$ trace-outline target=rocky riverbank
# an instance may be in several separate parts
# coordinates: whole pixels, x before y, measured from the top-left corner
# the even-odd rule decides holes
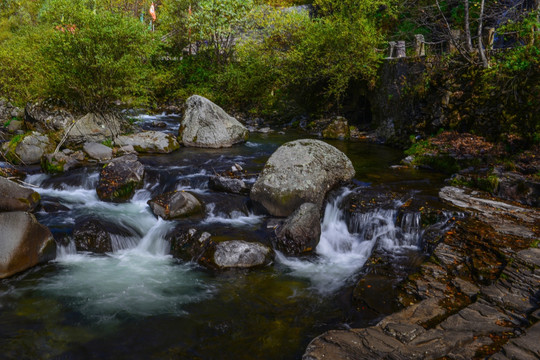
[[[540,249],[537,244],[540,233],[540,214],[537,209],[486,198],[477,193],[447,186],[439,192],[442,199],[469,213],[469,218],[458,220],[454,229],[447,232],[435,247],[432,256],[420,266],[419,270],[401,283],[399,300],[404,308],[400,311],[386,317],[373,326],[365,329],[337,330],[327,332],[312,341],[303,356],[303,360],[328,359],[372,359],[379,358],[398,359],[435,358],[465,359],[490,357],[494,359],[537,359],[540,355],[537,338],[540,330],[540,311]]]

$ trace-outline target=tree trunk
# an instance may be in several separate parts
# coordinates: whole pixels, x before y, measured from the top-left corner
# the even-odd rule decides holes
[[[472,53],[472,44],[470,28],[469,4],[469,0],[464,0],[464,28],[466,40],[466,48],[467,52]]]
[[[485,0],[482,0],[481,3],[480,13],[479,17],[478,34],[478,48],[482,63],[482,64],[484,68],[488,68],[489,66],[484,49],[482,39],[483,23],[482,25],[483,20],[484,10]]]

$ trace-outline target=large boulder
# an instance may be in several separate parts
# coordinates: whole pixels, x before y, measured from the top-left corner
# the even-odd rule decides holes
[[[122,237],[128,237],[132,235],[115,224],[104,221],[100,219],[90,219],[76,224],[73,233],[73,238],[77,251],[84,251],[96,253],[105,253],[114,251],[115,249],[113,245],[114,239],[119,236]],[[116,247],[118,248],[118,243]]]
[[[99,198],[104,201],[115,202],[127,202],[133,195],[136,189],[142,186],[144,174],[144,166],[138,160],[137,155],[126,155],[113,160],[100,171],[100,179],[96,191]]]
[[[210,176],[208,185],[210,189],[221,192],[226,192],[236,194],[241,194],[246,195],[250,193],[250,188],[242,179],[229,178],[221,176]]]
[[[148,201],[148,204],[151,208],[154,214],[164,219],[168,220],[181,217],[186,217],[200,213],[202,210],[202,204],[195,196],[190,193],[182,191],[175,191],[159,195]]]
[[[66,144],[79,145],[89,142],[95,142],[100,143],[106,140],[110,140],[114,139],[121,134],[126,124],[123,119],[113,114],[103,114],[89,113],[84,116],[76,120],[72,127],[67,128]]]
[[[21,211],[34,211],[40,202],[40,195],[36,192],[7,179],[0,177],[0,212]]]
[[[248,130],[239,122],[234,118],[230,116],[221,108],[207,99],[198,95],[194,95],[188,99],[186,105],[187,109],[179,130],[179,140],[186,146],[212,148],[230,147],[234,144],[246,141],[249,136]]]
[[[117,145],[122,146],[132,145],[136,151],[146,153],[170,153],[178,149],[180,146],[177,140],[173,135],[157,131],[148,131],[135,134],[118,136],[115,142]]]
[[[30,268],[38,264],[54,259],[56,255],[56,245],[52,235],[48,228],[38,223],[34,215],[22,211],[1,213],[0,214],[0,278],[5,278]]]
[[[66,128],[73,122],[74,118],[73,114],[64,109],[55,106],[51,104],[43,103],[28,103],[24,110],[24,120],[29,128],[44,132],[61,130]]]
[[[41,159],[45,154],[53,152],[55,148],[54,142],[49,139],[49,137],[38,132],[32,132],[27,134],[14,137],[9,143],[4,143],[3,148],[6,158],[16,164],[22,163],[27,165],[40,163]]]
[[[297,255],[311,251],[315,249],[320,239],[321,231],[319,207],[312,203],[304,203],[288,218],[283,225],[277,228],[276,233],[276,248],[288,255]]]
[[[355,174],[354,167],[346,155],[334,147],[319,140],[303,139],[290,142],[283,145],[270,157],[253,187],[250,194],[251,199],[260,204],[272,215],[285,217],[291,215],[302,203],[311,202],[321,208],[327,192],[340,183],[351,180]]]
[[[104,161],[112,159],[113,155],[112,149],[105,145],[98,143],[93,142],[89,142],[84,144],[83,149],[86,154],[91,158],[100,161]]]
[[[230,241],[224,241],[216,244],[204,257],[200,259],[200,262],[211,268],[223,269],[242,268],[250,268],[267,265],[272,261],[272,250],[268,247],[262,244],[254,242],[249,242],[238,240],[234,240]]]

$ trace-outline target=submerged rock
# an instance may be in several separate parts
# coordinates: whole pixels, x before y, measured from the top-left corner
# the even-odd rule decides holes
[[[181,217],[186,217],[200,213],[202,210],[202,204],[194,195],[188,192],[180,191],[175,191],[173,192],[169,192],[158,196],[148,201],[148,204],[151,208],[154,214],[164,219],[168,220]]]
[[[126,146],[131,145],[137,152],[156,153],[170,153],[178,149],[180,146],[177,140],[173,135],[156,131],[147,131],[145,132],[135,134],[118,136],[115,143],[120,146]]]
[[[250,196],[252,200],[260,204],[271,214],[275,216],[288,216],[304,203],[309,202],[321,207],[327,192],[342,182],[350,181],[355,174],[354,167],[346,155],[334,147],[319,140],[302,139],[290,142],[283,145],[273,154],[267,162],[261,174],[251,190]]]
[[[104,161],[112,159],[112,149],[105,145],[98,143],[90,142],[84,144],[83,149],[89,157],[100,161]]]
[[[239,122],[234,118],[229,115],[221,108],[207,99],[198,95],[194,95],[187,100],[186,104],[187,108],[179,130],[179,140],[186,146],[213,148],[229,147],[234,144],[246,141],[249,136],[248,130]]]
[[[202,263],[208,267],[220,269],[243,268],[250,268],[269,264],[272,260],[272,250],[268,247],[259,243],[249,242],[238,240],[231,241],[226,241],[216,244],[201,260]]]
[[[312,203],[304,203],[290,216],[287,219],[283,225],[276,230],[276,248],[288,255],[297,255],[314,250],[319,242],[321,233],[320,216],[319,207]]]
[[[98,197],[103,201],[118,202],[125,202],[130,200],[136,189],[142,186],[144,174],[144,166],[138,160],[136,155],[126,155],[113,160],[101,170],[99,183],[96,189]]]
[[[1,213],[0,214],[0,278],[4,278],[25,270],[30,268],[38,264],[54,259],[56,255],[56,245],[52,235],[48,228],[38,223],[34,215],[22,211]]]
[[[239,179],[229,178],[221,176],[211,176],[208,185],[210,189],[217,191],[226,192],[236,194],[242,194],[246,195],[250,193],[250,188],[244,181]]]
[[[30,212],[36,209],[40,202],[40,195],[36,192],[7,179],[0,177],[0,211],[26,211]]]

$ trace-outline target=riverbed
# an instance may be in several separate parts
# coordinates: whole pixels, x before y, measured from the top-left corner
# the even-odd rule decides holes
[[[428,207],[441,208],[437,194],[443,183],[444,175],[427,171],[395,167],[403,156],[400,151],[376,144],[348,141],[328,141],[346,154],[352,161],[357,173],[351,185],[332,191],[325,207],[321,239],[314,255],[291,259],[277,252],[273,265],[261,269],[218,272],[209,271],[196,264],[175,259],[169,255],[168,235],[181,228],[195,228],[211,233],[215,240],[242,240],[269,243],[268,217],[255,212],[247,197],[215,192],[208,188],[208,176],[226,171],[237,163],[245,170],[247,182],[253,183],[270,155],[284,142],[308,136],[287,129],[287,133],[252,134],[248,142],[225,149],[182,148],[168,155],[140,155],[146,171],[144,185],[127,204],[115,204],[99,201],[95,191],[101,166],[97,164],[54,176],[30,169],[26,182],[32,184],[42,197],[42,209],[35,214],[39,221],[49,227],[60,244],[56,260],[0,282],[0,358],[100,358],[273,359],[299,359],[311,339],[329,329],[368,326],[395,309],[392,286],[380,287],[379,301],[388,305],[372,308],[362,307],[351,295],[355,285],[367,272],[366,262],[377,248],[392,259],[391,273],[383,275],[395,281],[414,270],[423,256],[422,227],[414,215],[407,224],[396,225],[397,209],[409,198]],[[154,196],[172,190],[191,191],[205,204],[205,216],[175,221],[165,221],[154,217],[146,202]],[[77,252],[69,237],[76,225],[89,220],[97,220],[114,233],[113,252],[103,255]],[[352,224],[341,205],[349,196],[368,190],[375,193],[399,193],[393,208],[375,209]],[[168,132],[176,132],[177,116],[141,116],[143,129],[158,121],[166,122]]]

